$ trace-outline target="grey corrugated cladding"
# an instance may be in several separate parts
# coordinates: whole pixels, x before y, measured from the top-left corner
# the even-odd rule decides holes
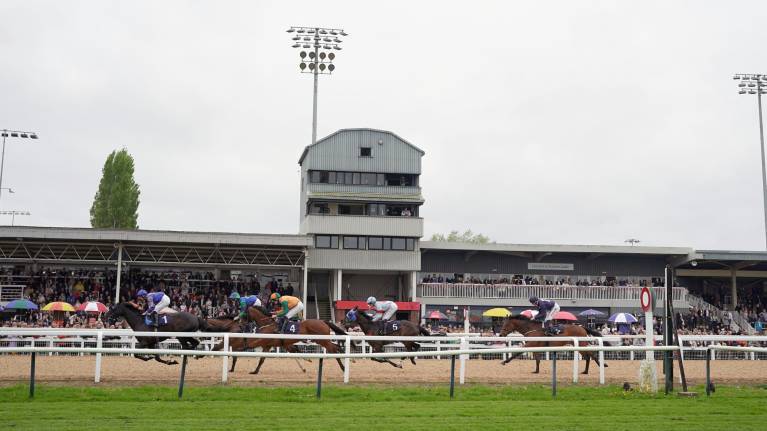
[[[393,133],[388,131],[369,129],[343,129],[319,140],[316,144],[306,147],[299,161],[303,171],[310,170],[328,170],[362,172],[421,174],[421,157],[426,153],[422,150]],[[360,157],[360,147],[371,147],[372,157]]]

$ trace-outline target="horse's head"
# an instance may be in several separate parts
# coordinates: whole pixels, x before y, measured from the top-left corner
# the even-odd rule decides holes
[[[520,331],[524,324],[524,322],[529,321],[528,317],[521,315],[515,316],[510,316],[504,319],[502,327],[499,335],[502,337],[505,337],[509,334],[513,332],[520,332]]]

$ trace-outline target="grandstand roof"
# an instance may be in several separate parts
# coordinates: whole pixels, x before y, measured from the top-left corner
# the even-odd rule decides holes
[[[424,251],[430,250],[490,252],[505,253],[552,253],[619,254],[648,255],[666,255],[671,256],[680,255],[687,256],[694,252],[693,248],[683,247],[664,247],[630,246],[590,245],[547,244],[502,244],[498,243],[482,244],[436,241],[421,241],[420,248]]]
[[[306,146],[302,152],[298,164],[301,165],[308,152],[310,148],[319,144],[329,139],[338,134],[346,132],[359,131],[367,131],[383,133],[390,135],[396,139],[404,143],[424,155],[425,153],[424,151],[401,137],[390,131],[370,128],[347,128],[343,129],[340,129],[318,140],[313,144]]]

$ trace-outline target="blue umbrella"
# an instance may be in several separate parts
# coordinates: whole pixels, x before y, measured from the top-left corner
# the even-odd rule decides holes
[[[608,319],[610,322],[617,323],[622,323],[627,324],[634,323],[638,321],[636,317],[631,314],[627,313],[615,313]]]
[[[581,316],[589,317],[602,316],[606,315],[607,314],[600,311],[592,309],[588,309],[578,314]]]
[[[24,299],[20,299],[11,301],[6,305],[5,309],[28,310],[37,310],[38,306],[31,301]]]

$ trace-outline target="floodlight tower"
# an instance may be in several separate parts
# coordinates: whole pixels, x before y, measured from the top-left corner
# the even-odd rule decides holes
[[[767,249],[767,173],[765,163],[764,131],[763,124],[761,95],[767,94],[767,75],[763,74],[736,74],[733,79],[738,81],[739,94],[757,95],[758,114],[760,138],[763,193],[764,218],[765,226],[765,246]]]
[[[2,155],[0,155],[0,198],[2,195],[2,190],[7,189],[10,194],[14,192],[9,188],[3,188],[2,185],[4,166],[4,159],[6,140],[7,138],[38,139],[38,135],[36,133],[32,132],[19,131],[15,130],[1,129],[0,134],[2,137]]]
[[[334,50],[340,51],[342,49],[340,45],[343,41],[341,38],[349,35],[341,29],[313,27],[295,27],[288,28],[287,33],[294,33],[292,48],[303,48],[311,51],[300,51],[299,55],[301,60],[299,66],[301,73],[308,73],[313,74],[314,85],[313,90],[313,112],[312,135],[312,144],[316,143],[317,121],[318,75],[323,74],[331,75],[335,68],[333,61],[336,56]]]

